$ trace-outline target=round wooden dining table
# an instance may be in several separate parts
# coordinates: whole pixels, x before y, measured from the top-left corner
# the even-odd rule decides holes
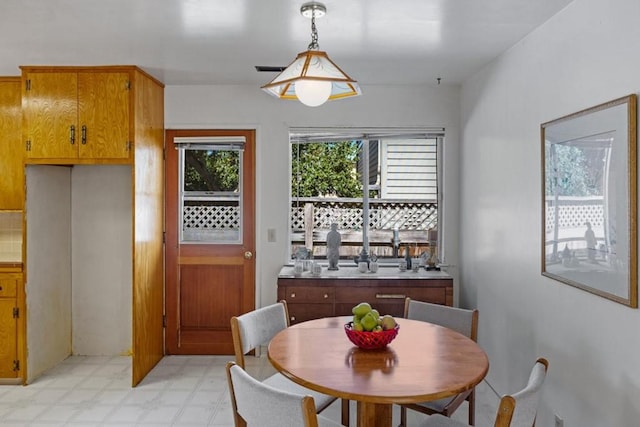
[[[484,378],[488,371],[489,363],[487,355],[477,343],[463,335],[450,329],[426,322],[395,318],[400,327],[397,337],[385,348],[380,350],[365,350],[357,347],[349,341],[343,327],[352,317],[332,317],[313,320],[294,325],[278,333],[270,342],[268,348],[268,359],[277,370],[295,382],[316,391],[340,398],[357,401],[357,426],[362,427],[390,427],[392,423],[392,404],[413,403],[434,400],[454,395],[473,388]]]

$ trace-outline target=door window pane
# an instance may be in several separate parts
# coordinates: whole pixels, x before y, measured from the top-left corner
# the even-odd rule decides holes
[[[180,150],[180,157],[181,225],[181,242],[222,243],[239,243],[241,239],[241,202],[242,184],[241,180],[242,150],[226,146],[216,147],[211,145],[199,147],[194,144],[189,147]]]

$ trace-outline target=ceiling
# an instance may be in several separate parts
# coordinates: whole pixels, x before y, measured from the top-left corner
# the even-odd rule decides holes
[[[298,13],[304,0],[0,0],[0,75],[20,75],[19,65],[137,65],[168,85],[231,84],[263,84],[275,77],[275,73],[258,73],[253,66],[285,66],[310,44],[310,21]],[[317,20],[320,47],[348,74],[362,85],[399,83],[404,84],[436,83],[437,77],[447,84],[460,83],[562,9],[573,0],[324,0],[328,15]]]

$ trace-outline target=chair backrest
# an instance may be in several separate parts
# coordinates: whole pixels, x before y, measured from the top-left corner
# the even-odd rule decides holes
[[[545,380],[548,366],[548,361],[543,358],[538,358],[530,374],[529,380],[525,388],[515,394],[503,396],[501,400],[496,418],[495,427],[531,427],[535,425],[535,421],[541,388]]]
[[[470,338],[477,342],[478,314],[478,309],[470,310],[418,301],[406,297],[404,317],[410,319],[432,323],[452,329]]]
[[[317,427],[318,424],[314,400],[311,396],[299,395],[274,388],[255,379],[233,362],[228,362],[227,367],[227,377],[236,426],[285,427]]]
[[[233,316],[231,319],[231,328],[236,362],[241,368],[245,369],[244,355],[260,346],[268,343],[275,334],[289,326],[289,320],[286,302],[284,300],[279,302],[244,314],[240,316]]]

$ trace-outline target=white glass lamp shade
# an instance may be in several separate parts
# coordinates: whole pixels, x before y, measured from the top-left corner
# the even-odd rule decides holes
[[[361,92],[357,82],[344,73],[338,66],[329,59],[325,52],[313,50],[309,50],[299,54],[293,62],[270,82],[261,88],[271,95],[283,99],[298,100],[306,105],[313,106],[321,105],[327,100],[337,99],[360,95]]]
[[[332,85],[330,81],[310,80],[301,79],[301,80],[296,81],[294,90],[299,101],[308,106],[315,107],[323,104],[329,99],[332,89]]]

